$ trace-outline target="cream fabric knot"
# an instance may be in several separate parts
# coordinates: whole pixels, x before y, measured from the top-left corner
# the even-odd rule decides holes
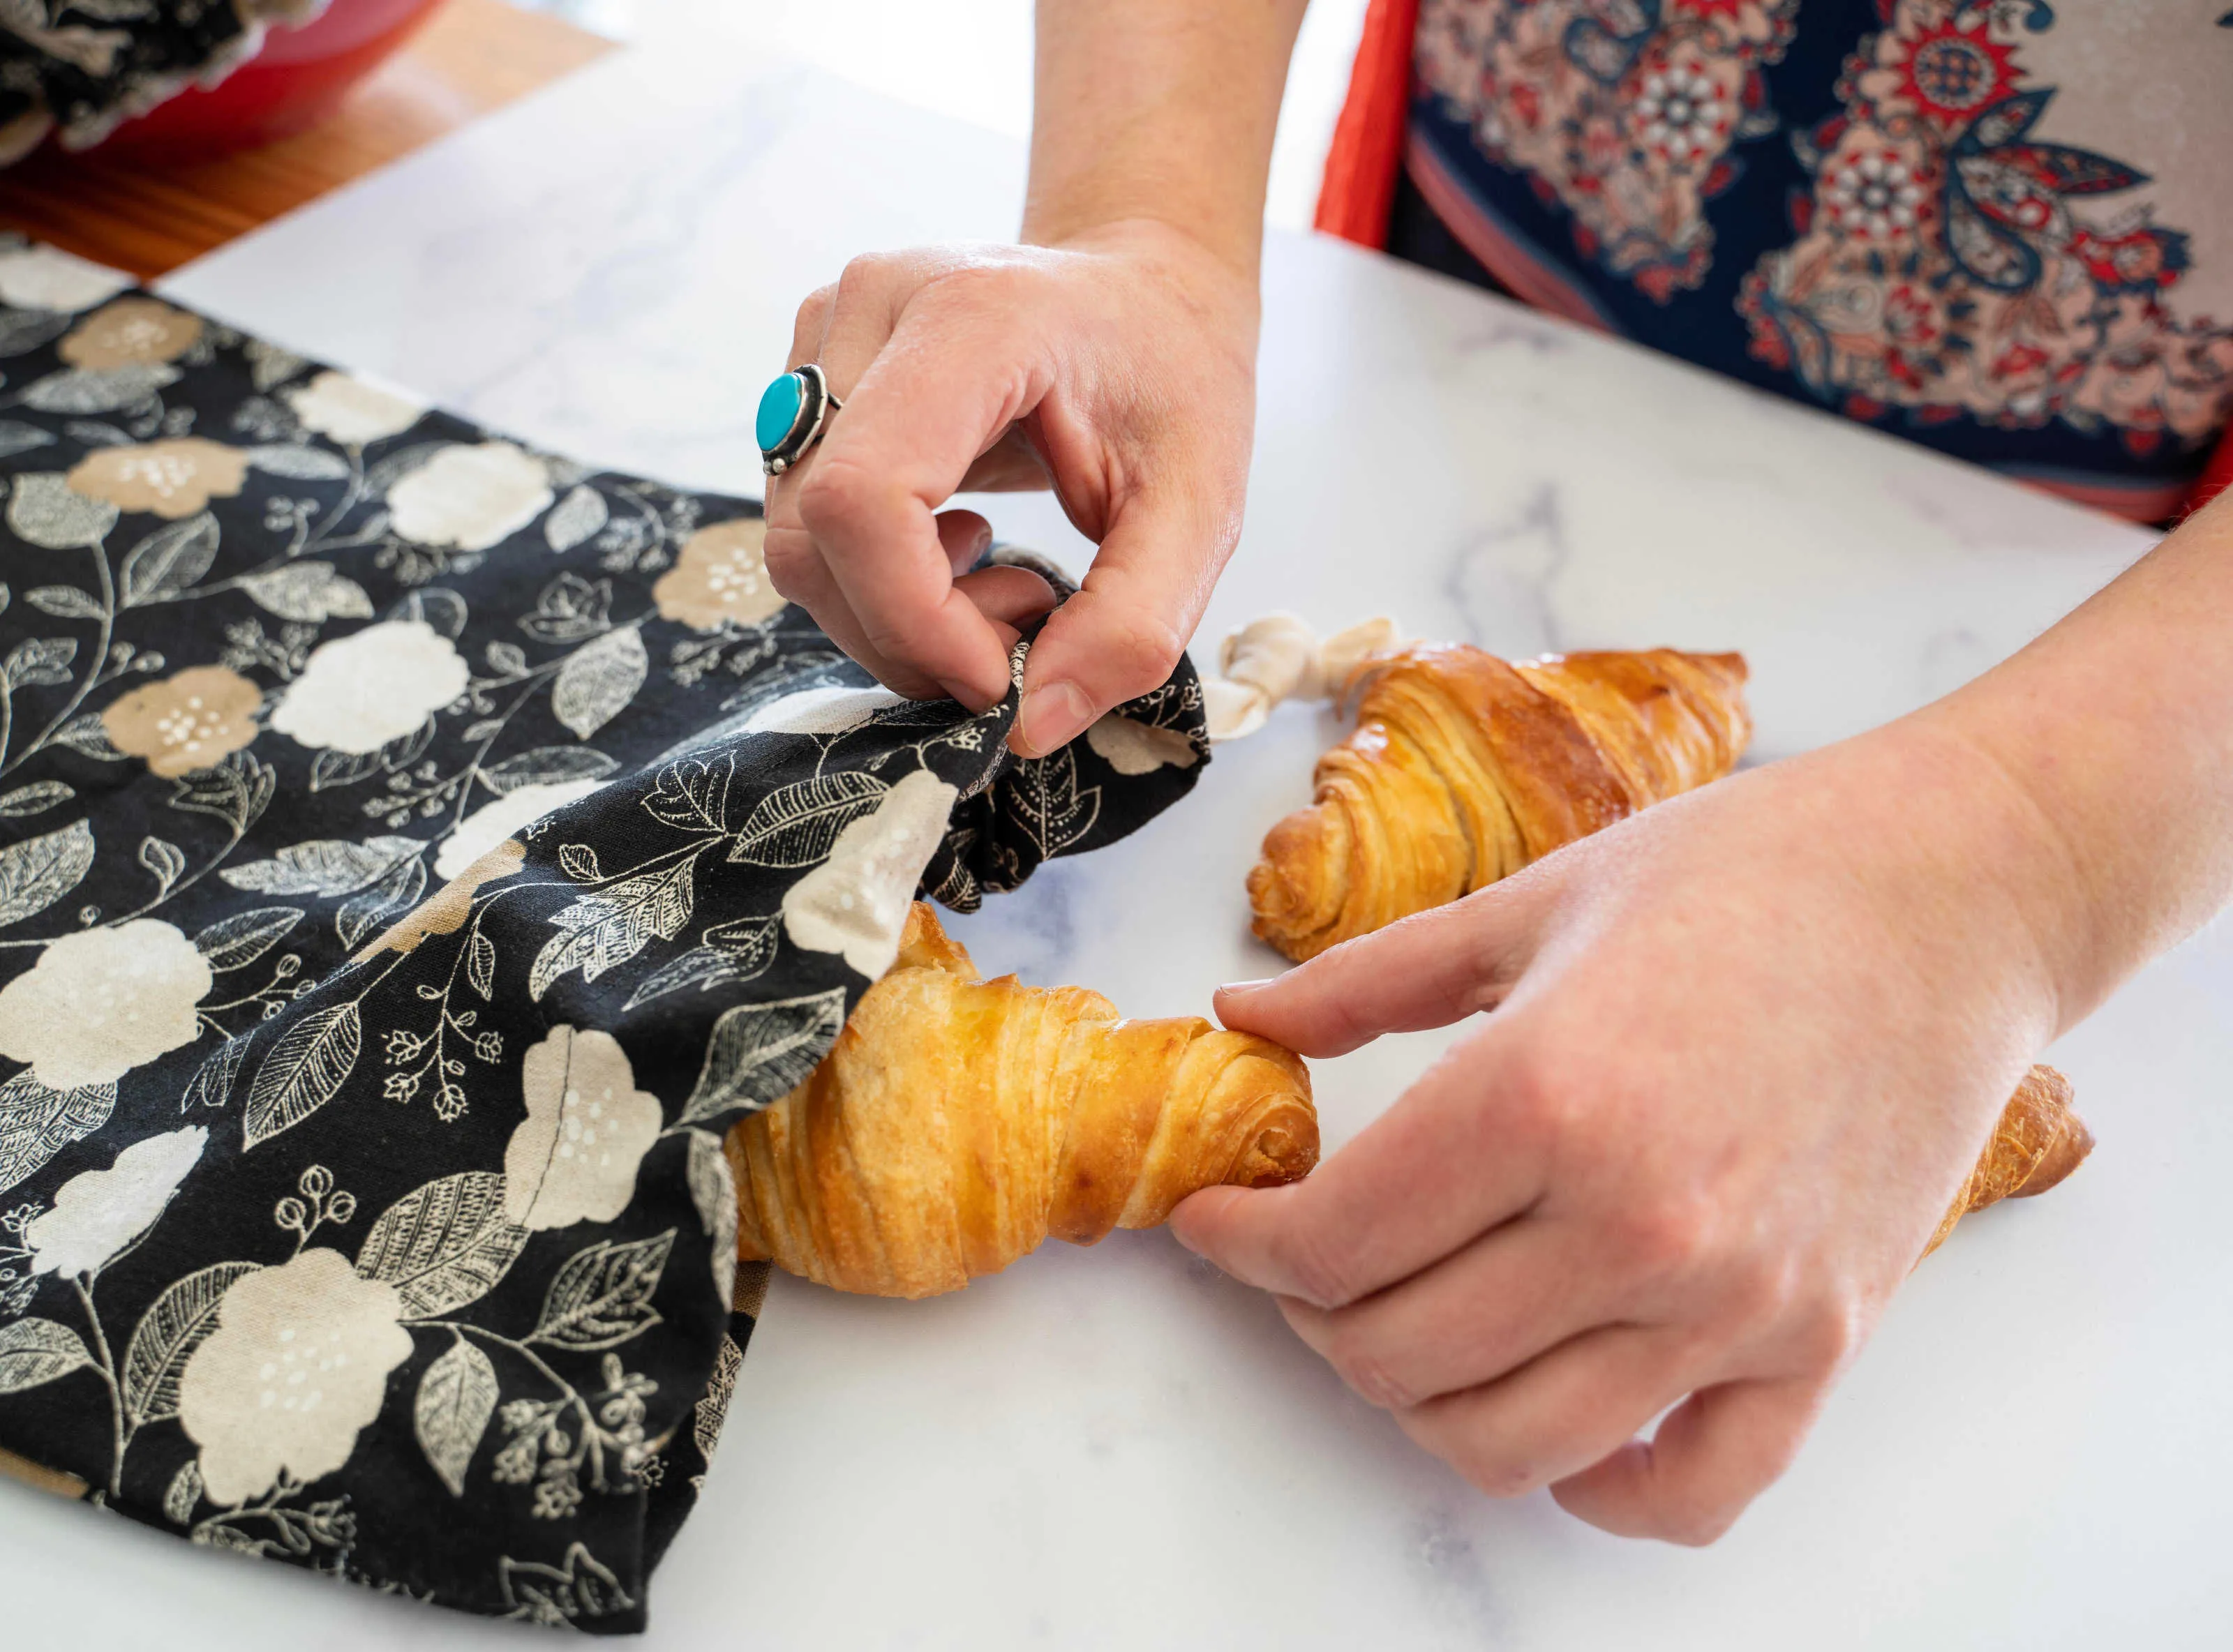
[[[1228,634],[1220,647],[1220,677],[1203,682],[1204,702],[1210,740],[1219,743],[1244,738],[1262,727],[1273,706],[1288,699],[1325,700],[1337,698],[1367,657],[1398,647],[1404,639],[1396,621],[1384,615],[1370,619],[1322,639],[1307,621],[1291,613],[1275,611]]]

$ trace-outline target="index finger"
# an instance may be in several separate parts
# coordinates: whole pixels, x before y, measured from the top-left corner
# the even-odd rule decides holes
[[[921,302],[909,309],[830,426],[796,497],[797,507],[870,645],[882,655],[934,678],[966,703],[981,707],[997,701],[1009,687],[1008,656],[992,625],[955,584],[937,532],[937,510],[960,485],[973,462],[1044,393],[1045,380],[1005,318],[957,311],[950,305]]]

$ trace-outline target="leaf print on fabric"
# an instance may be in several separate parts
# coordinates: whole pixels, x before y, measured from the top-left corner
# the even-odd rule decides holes
[[[232,915],[206,927],[193,937],[193,943],[216,972],[234,971],[253,962],[293,930],[305,914],[303,908],[290,907],[257,907]]]
[[[107,1122],[115,1105],[117,1091],[113,1083],[60,1090],[45,1086],[26,1070],[0,1085],[0,1193],[5,1193],[32,1175],[63,1148],[93,1133]]]
[[[333,618],[370,619],[374,613],[373,604],[362,587],[339,574],[331,564],[313,561],[293,563],[240,579],[240,586],[264,610],[283,619],[315,624]]]
[[[203,1496],[204,1488],[198,1459],[189,1459],[180,1467],[166,1490],[162,1506],[164,1515],[172,1524],[183,1526],[190,1521]]]
[[[531,1232],[505,1216],[506,1178],[496,1173],[472,1171],[440,1177],[403,1196],[381,1215],[368,1232],[355,1265],[360,1276],[394,1285],[406,1317],[418,1321],[444,1316],[481,1298],[503,1279],[529,1241]]]
[[[107,613],[101,603],[87,593],[73,586],[45,586],[32,589],[25,593],[25,601],[32,607],[55,618],[99,621]]]
[[[639,630],[628,627],[612,631],[576,650],[561,668],[552,692],[552,713],[581,739],[587,740],[631,702],[648,674],[648,660]]]
[[[241,451],[198,437],[181,437],[149,443],[103,447],[88,455],[66,474],[67,485],[79,493],[127,511],[151,513],[173,521],[204,511],[212,498],[232,498],[239,493],[246,478],[246,459]],[[124,372],[145,372],[150,369],[120,369]]]
[[[689,1131],[687,1175],[692,1198],[712,1246],[711,1259],[717,1295],[726,1304],[733,1293],[739,1209],[734,1175],[719,1137],[706,1130]]]
[[[197,1445],[207,1496],[218,1505],[240,1505],[269,1491],[283,1473],[306,1485],[341,1468],[354,1451],[359,1433],[380,1414],[388,1373],[411,1355],[412,1338],[398,1322],[401,1305],[395,1289],[384,1282],[360,1278],[335,1250],[314,1246],[283,1265],[244,1274],[228,1285],[218,1307],[218,1327],[187,1359],[179,1383],[178,1419]]]
[[[236,888],[266,894],[339,895],[351,893],[389,874],[400,862],[417,857],[426,846],[418,839],[381,835],[356,843],[338,840],[313,840],[282,849],[270,859],[225,868],[218,875]]]
[[[119,518],[118,505],[107,498],[73,488],[61,473],[42,472],[16,476],[9,499],[5,518],[10,530],[29,543],[51,550],[88,548],[100,543]]]
[[[330,369],[322,371],[303,384],[282,391],[279,394],[305,429],[348,446],[360,446],[401,433],[416,423],[425,412],[424,404],[387,387]]]
[[[71,327],[70,316],[52,313],[0,311],[0,357],[19,356],[57,339]]]
[[[0,1395],[16,1393],[55,1381],[93,1363],[81,1337],[71,1329],[49,1318],[24,1317],[0,1326]]]
[[[696,862],[693,855],[659,870],[632,875],[553,914],[550,921],[563,931],[543,947],[530,969],[530,997],[538,1002],[557,979],[578,968],[585,983],[592,982],[608,970],[635,957],[651,939],[671,940],[688,923],[695,906],[693,888]]]
[[[16,420],[0,420],[0,459],[12,458],[42,446],[54,445],[56,439],[51,433]]]
[[[700,1076],[677,1122],[696,1124],[735,1109],[763,1107],[782,1097],[808,1076],[830,1048],[844,1024],[846,1011],[843,988],[831,988],[823,992],[770,1004],[742,1005],[724,1012],[714,1024]]]
[[[209,964],[179,930],[160,920],[139,919],[111,929],[95,929],[62,937],[44,946],[33,967],[0,987],[0,1054],[29,1063],[39,1082],[58,1090],[112,1083],[127,1072],[194,1039],[199,1029],[196,1008],[214,983]]]
[[[814,776],[779,788],[761,799],[742,823],[726,857],[731,862],[774,868],[811,867],[830,855],[842,832],[853,822],[876,810],[893,790],[876,777],[856,771],[840,771],[831,774]]]
[[[292,1127],[330,1101],[355,1066],[361,1044],[361,1021],[358,1002],[350,1000],[304,1017],[281,1038],[264,1061],[249,1090],[244,1115],[244,1147],[251,1148]]]
[[[944,837],[959,790],[926,770],[916,770],[897,783],[872,815],[851,821],[837,836],[825,860],[784,892],[782,907],[785,932],[792,944],[810,951],[840,953],[850,966],[872,980],[880,978],[897,955],[900,933],[921,874]]]
[[[552,551],[563,554],[588,541],[607,524],[610,512],[602,495],[593,487],[584,484],[573,487],[552,511],[544,524],[544,539]]]
[[[23,1240],[32,1254],[31,1272],[69,1277],[94,1276],[154,1224],[200,1157],[207,1141],[207,1131],[197,1125],[146,1138],[122,1149],[107,1169],[83,1171],[63,1183],[49,1210],[23,1226]]]
[[[42,781],[14,789],[0,796],[0,817],[19,818],[36,814],[71,800],[77,793],[67,784],[56,781]]]
[[[418,901],[426,887],[426,871],[424,862],[415,857],[399,863],[376,882],[347,898],[336,910],[335,922],[336,933],[344,949],[355,949],[366,935],[374,932],[388,914],[410,907]]]
[[[82,414],[116,412],[146,401],[154,392],[176,382],[181,374],[176,367],[159,363],[99,370],[71,369],[49,374],[25,387],[20,393],[21,404],[42,412]]]
[[[167,1286],[143,1316],[131,1336],[121,1372],[121,1392],[127,1415],[141,1426],[171,1418],[178,1413],[179,1379],[191,1356],[217,1327],[218,1305],[227,1288],[237,1279],[259,1268],[255,1263],[231,1260],[200,1269]]]
[[[635,1088],[633,1069],[624,1050],[610,1034],[561,1025],[526,1052],[521,1076],[526,1113],[509,1140],[504,1158],[507,1219],[533,1232],[565,1226],[584,1220],[609,1221],[621,1214],[634,1196],[639,1165],[662,1128],[662,1111],[656,1097]]]
[[[614,758],[593,748],[580,746],[540,747],[520,753],[483,770],[479,777],[493,790],[502,795],[528,785],[560,786],[572,782],[599,780],[611,775],[620,765]]]
[[[79,820],[66,827],[0,848],[0,927],[16,924],[43,910],[81,882],[92,863],[96,843],[88,821]]]
[[[431,715],[464,693],[472,673],[450,640],[420,618],[381,621],[317,647],[273,710],[270,726],[308,747],[355,755],[371,755],[420,729]]]
[[[665,995],[693,989],[701,992],[752,979],[765,972],[776,956],[778,917],[771,916],[715,927],[706,933],[707,944],[688,950],[650,973],[636,986],[622,1006],[623,1014]]]
[[[474,897],[484,885],[509,878],[520,871],[525,850],[518,842],[507,839],[478,859],[424,902],[413,909],[356,955],[361,960],[381,950],[411,953],[430,935],[454,933],[471,916]]]
[[[120,576],[121,606],[130,608],[177,595],[199,581],[212,564],[221,539],[216,517],[205,511],[154,530],[132,548],[123,558]]]
[[[189,1111],[196,1106],[222,1108],[228,1103],[240,1068],[252,1040],[244,1034],[228,1038],[199,1066],[181,1098],[180,1112]]]
[[[10,651],[3,663],[0,663],[0,673],[10,689],[29,686],[62,686],[71,680],[68,668],[77,654],[77,642],[71,638],[45,638],[27,641]]]
[[[533,611],[519,619],[519,628],[538,641],[554,644],[579,642],[610,628],[611,582],[609,579],[592,582],[570,573],[559,576],[543,589]]]
[[[348,461],[322,449],[299,444],[264,445],[246,450],[247,460],[253,468],[275,476],[300,480],[345,480],[353,473]]]
[[[578,1541],[568,1547],[562,1567],[502,1557],[498,1569],[502,1594],[511,1616],[549,1626],[563,1625],[582,1618],[596,1619],[631,1609],[636,1604],[609,1567],[596,1560],[585,1545]]]
[[[1097,820],[1101,798],[1100,788],[1078,786],[1075,751],[1068,745],[1045,758],[1019,764],[1004,782],[1003,793],[1010,816],[1027,834],[1043,858],[1050,858],[1084,838]]]
[[[463,1497],[467,1471],[492,1415],[500,1392],[497,1375],[488,1356],[459,1334],[450,1347],[426,1370],[418,1389],[413,1413],[414,1434],[431,1465],[453,1497]]]
[[[605,1241],[589,1246],[570,1258],[553,1278],[531,1342],[583,1351],[614,1348],[661,1323],[661,1317],[651,1303],[676,1236],[673,1229],[648,1239],[625,1243]]]

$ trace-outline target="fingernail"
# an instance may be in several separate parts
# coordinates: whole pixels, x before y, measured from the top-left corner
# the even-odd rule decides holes
[[[1221,984],[1215,990],[1220,994],[1244,994],[1273,985],[1278,978],[1262,978]]]
[[[1083,694],[1072,683],[1056,681],[1037,686],[1024,697],[1018,717],[1017,737],[1026,757],[1044,756],[1074,739],[1092,721],[1091,707]]]
[[[993,530],[988,523],[981,525],[970,540],[972,565],[981,563],[992,548],[993,542]]]

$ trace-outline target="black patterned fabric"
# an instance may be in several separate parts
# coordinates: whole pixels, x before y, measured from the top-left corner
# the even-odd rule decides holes
[[[52,132],[68,148],[95,144],[122,121],[146,112],[192,84],[212,84],[258,50],[270,23],[303,23],[321,14],[329,0],[0,0],[0,165],[18,158]]]
[[[767,584],[754,505],[583,469],[235,333],[46,250],[0,243],[0,468],[6,484],[0,618],[0,1461],[203,1545],[276,1558],[460,1609],[621,1632],[642,1627],[648,1577],[704,1475],[764,1281],[733,1278],[735,1199],[720,1135],[807,1074],[883,967],[918,887],[960,908],[1022,881],[1044,858],[1114,841],[1183,795],[1208,753],[1191,668],[1044,761],[1006,755],[1016,697],[980,716],[878,689]]]

